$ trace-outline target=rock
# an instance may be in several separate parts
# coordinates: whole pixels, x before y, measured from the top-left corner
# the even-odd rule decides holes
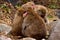
[[[56,14],[60,19],[60,9],[55,9]]]
[[[3,33],[7,34],[13,29],[11,27],[5,24],[0,24],[0,32],[5,32]]]
[[[2,35],[0,36],[0,40],[12,40],[12,39]]]
[[[58,21],[56,21],[54,25],[55,26],[52,26],[50,37],[49,36],[48,40],[60,40],[60,20]],[[53,24],[52,23],[52,25],[53,25]]]
[[[22,34],[25,36],[34,38],[38,39],[45,38],[46,34],[46,26],[44,21],[42,17],[40,17],[36,12],[35,14],[35,10],[34,12],[32,8],[30,9],[28,9],[27,13],[28,11],[28,13],[26,17],[24,18],[22,26]]]
[[[19,39],[22,40],[36,40],[36,39],[28,37],[26,38]]]

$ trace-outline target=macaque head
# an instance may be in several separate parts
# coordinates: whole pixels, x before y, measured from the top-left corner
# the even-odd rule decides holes
[[[28,2],[25,4],[21,6],[26,10],[27,9],[29,8],[27,7],[31,7],[33,10],[35,7],[35,6],[34,2],[30,1],[32,2]]]
[[[24,19],[26,15],[27,16],[28,12],[27,14],[27,11],[30,6],[33,10],[35,6],[34,2],[30,1],[32,2],[27,2],[26,4],[22,5],[22,7],[25,11],[25,13],[23,15]]]
[[[36,5],[36,8],[33,10],[35,11],[43,18],[45,22],[47,22],[46,18],[48,11],[46,7],[41,5]]]
[[[54,10],[47,8],[44,6],[40,5],[36,5],[35,11],[37,11],[37,12],[45,21],[45,22],[49,24],[50,23],[54,21],[57,21],[58,19],[57,15],[56,17],[56,12]]]
[[[57,16],[55,11],[51,9],[48,9],[48,13],[46,17],[47,21],[47,23],[49,23],[59,20],[59,18]]]

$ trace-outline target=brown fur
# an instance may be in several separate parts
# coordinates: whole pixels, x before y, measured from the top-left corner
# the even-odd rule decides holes
[[[15,15],[15,17],[13,21],[13,26],[12,24],[13,28],[11,32],[11,34],[16,35],[22,35],[21,30],[22,32],[22,28],[23,18],[23,9],[22,9],[18,10],[18,11]]]
[[[33,37],[39,39],[37,38],[42,38],[46,36],[46,26],[44,20],[41,18],[43,17],[41,17],[30,8],[28,8],[28,12],[27,10],[28,14],[24,19],[23,24],[22,28],[23,26],[23,28],[22,32],[24,36],[26,36]]]
[[[34,2],[28,2],[25,4],[21,6],[26,10],[30,7],[41,17],[44,19],[45,23],[46,23],[48,22],[47,17],[47,16],[49,13],[47,7],[40,5],[35,5]],[[47,26],[46,27],[47,31],[47,35],[49,35],[50,27],[48,24],[46,24]],[[34,10],[33,8],[34,5]],[[32,7],[32,5],[33,5],[33,6]]]
[[[46,17],[48,13],[48,9],[44,6],[40,5],[36,5],[36,8],[34,10],[43,18],[46,23],[47,21]]]

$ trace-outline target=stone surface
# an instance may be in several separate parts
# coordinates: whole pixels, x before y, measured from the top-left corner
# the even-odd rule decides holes
[[[0,40],[10,40],[12,39],[5,36],[1,35],[0,35]]]
[[[47,39],[50,40],[60,40],[60,20],[58,21],[56,21],[56,23],[53,27],[51,31],[51,34],[49,38]],[[52,25],[53,25],[53,24],[52,23]]]
[[[55,11],[57,16],[60,18],[60,9],[56,9]]]
[[[13,29],[11,27],[5,24],[0,24],[0,32],[5,32],[3,33],[7,34]]]
[[[20,39],[23,40],[36,40],[36,39],[28,37],[26,38]]]

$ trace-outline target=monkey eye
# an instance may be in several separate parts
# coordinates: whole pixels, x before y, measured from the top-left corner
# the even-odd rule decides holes
[[[56,21],[58,20],[54,20],[52,21]]]

